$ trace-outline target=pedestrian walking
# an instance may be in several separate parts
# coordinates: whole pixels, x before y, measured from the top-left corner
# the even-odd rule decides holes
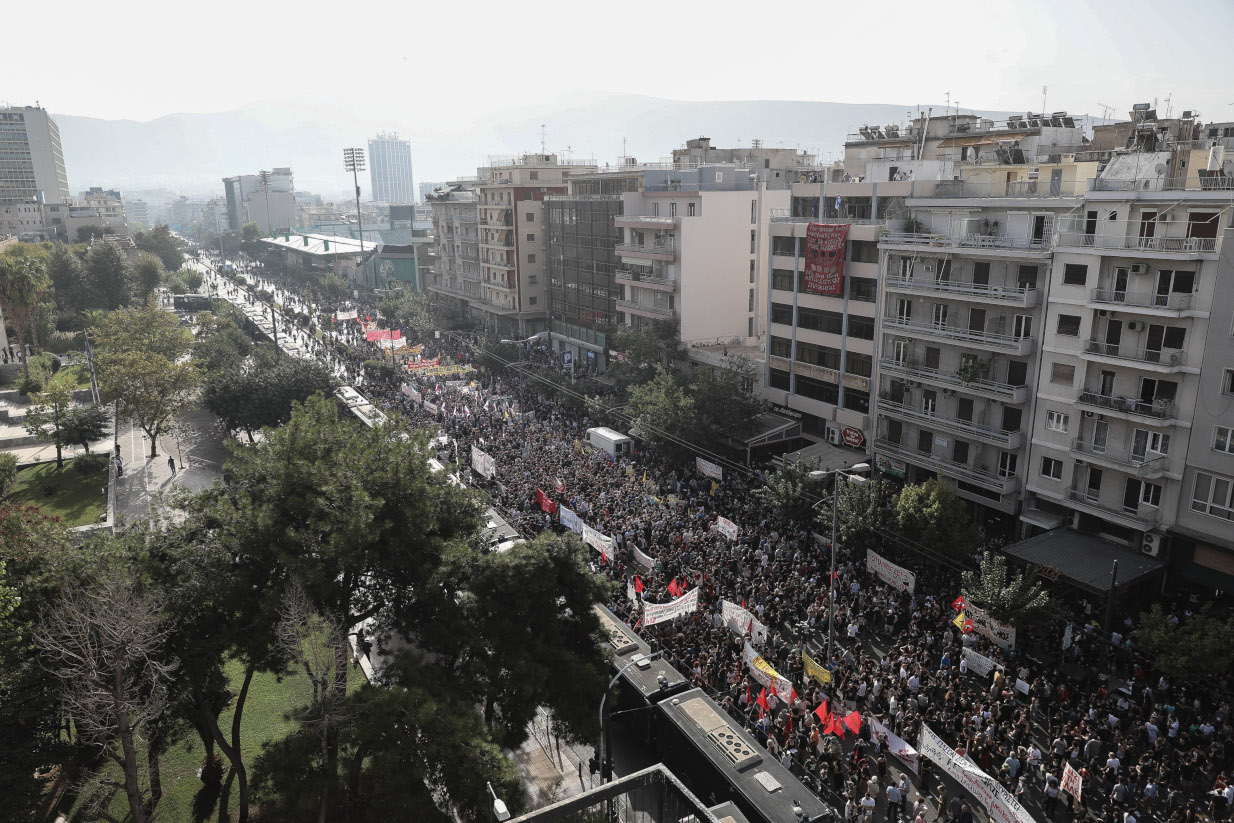
[[[174,457],[169,456],[168,461],[168,465],[173,477],[176,475],[176,465]]]

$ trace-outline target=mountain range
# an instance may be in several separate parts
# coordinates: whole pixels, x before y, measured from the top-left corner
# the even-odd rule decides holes
[[[446,120],[423,110],[404,115],[332,104],[313,106],[284,102],[259,103],[217,113],[173,114],[148,121],[110,120],[57,114],[70,188],[74,193],[93,185],[132,191],[164,188],[191,195],[222,195],[221,178],[278,166],[292,166],[296,188],[330,197],[351,194],[351,181],[343,169],[341,151],[346,146],[362,146],[379,131],[394,131],[411,140],[416,184],[473,174],[493,156],[507,156],[545,149],[577,160],[595,158],[602,165],[626,154],[643,161],[661,160],[691,137],[708,136],[716,147],[748,146],[753,138],[770,147],[796,147],[817,153],[822,161],[841,157],[845,136],[864,124],[904,123],[917,106],[794,101],[726,101],[686,102],[630,95],[573,95],[539,106],[487,112]],[[370,188],[365,174],[359,182],[366,193]]]

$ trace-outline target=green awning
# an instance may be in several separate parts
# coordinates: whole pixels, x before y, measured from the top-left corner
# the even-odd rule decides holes
[[[1234,593],[1234,576],[1203,566],[1191,562],[1183,570],[1181,575],[1183,579],[1206,588]]]

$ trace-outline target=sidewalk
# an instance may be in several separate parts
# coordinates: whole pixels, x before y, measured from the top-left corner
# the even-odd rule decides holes
[[[117,482],[116,499],[117,527],[139,519],[148,519],[163,496],[179,491],[197,492],[206,488],[222,476],[222,466],[226,456],[226,451],[215,427],[215,418],[207,411],[197,408],[183,412],[179,418],[192,426],[194,433],[182,441],[166,435],[160,438],[157,458],[149,458],[149,439],[138,429],[131,427],[118,433],[124,472]],[[168,463],[168,457],[175,458],[176,470],[174,474]]]

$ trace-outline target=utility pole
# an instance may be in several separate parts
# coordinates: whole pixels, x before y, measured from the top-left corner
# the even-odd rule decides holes
[[[358,183],[358,173],[365,170],[364,148],[345,148],[344,152],[345,170],[352,173],[355,190],[361,259],[362,274],[366,287],[368,286],[367,277],[367,268],[364,256],[363,226],[360,202],[360,187]]]

